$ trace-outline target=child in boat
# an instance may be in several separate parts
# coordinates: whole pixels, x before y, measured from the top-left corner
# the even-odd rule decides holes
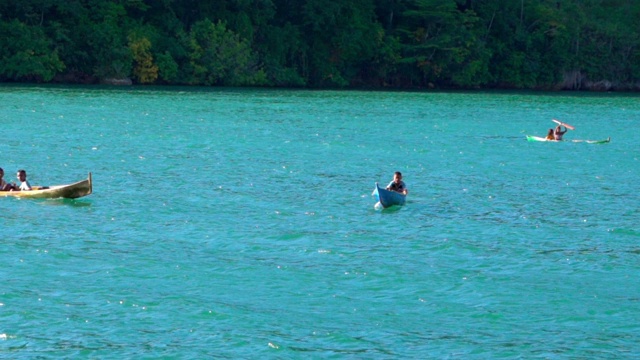
[[[554,133],[554,139],[558,141],[562,140],[563,135],[569,130],[565,127],[563,132],[561,128],[562,126],[563,125],[559,125],[555,128]]]
[[[405,184],[402,180],[402,176],[401,172],[397,171],[394,173],[394,177],[393,179],[386,188],[388,190],[394,191],[407,195],[408,191]]]
[[[4,171],[1,167],[0,169],[0,191],[10,191],[15,189],[14,185],[6,182],[3,178],[4,174]]]
[[[22,169],[17,171],[17,178],[19,179],[21,183],[19,187],[17,188],[21,191],[25,191],[32,190],[32,188],[28,182],[26,178],[27,178],[27,175],[25,170]]]
[[[547,140],[556,140],[554,134],[554,128],[553,130],[552,128],[548,130],[548,133],[545,138]]]

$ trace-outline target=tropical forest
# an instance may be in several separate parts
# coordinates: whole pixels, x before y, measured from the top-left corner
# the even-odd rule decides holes
[[[640,91],[640,1],[636,0],[1,0],[0,5],[0,83],[112,84],[385,89],[517,89],[615,91]]]

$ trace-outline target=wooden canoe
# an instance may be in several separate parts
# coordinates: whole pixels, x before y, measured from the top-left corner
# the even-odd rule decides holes
[[[373,194],[384,208],[387,208],[396,205],[404,205],[406,200],[406,195],[400,193],[395,191],[390,191],[380,187],[376,181],[375,185],[376,187],[374,190]]]
[[[92,176],[90,172],[87,179],[72,184],[49,186],[48,187],[32,186],[33,190],[27,191],[0,191],[0,197],[9,197],[32,198],[44,199],[65,198],[74,199],[86,196],[92,193]]]

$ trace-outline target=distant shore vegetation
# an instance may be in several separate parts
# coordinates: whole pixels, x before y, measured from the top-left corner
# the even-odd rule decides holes
[[[507,89],[640,91],[640,0],[259,0],[5,0],[0,3],[0,82],[87,84],[106,83],[110,84],[291,87],[312,88],[424,89]]]

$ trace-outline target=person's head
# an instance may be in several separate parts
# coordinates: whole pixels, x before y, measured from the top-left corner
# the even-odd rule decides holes
[[[554,131],[554,129],[550,128],[548,131],[548,135],[553,135]]]
[[[0,177],[1,179],[4,175],[4,171],[1,167],[0,169]]]
[[[25,181],[27,177],[27,174],[25,170],[22,169],[17,171],[17,178],[21,181]]]
[[[396,183],[402,180],[402,176],[401,172],[397,171],[394,174],[394,182],[396,182]]]

